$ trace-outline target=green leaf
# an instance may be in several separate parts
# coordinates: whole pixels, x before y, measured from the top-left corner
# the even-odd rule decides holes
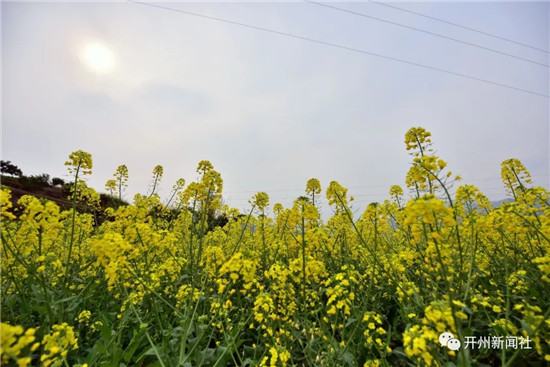
[[[123,358],[125,362],[130,362],[137,349],[138,349],[141,343],[144,339],[145,335],[144,333],[134,333],[134,335],[131,340],[127,348],[126,349],[123,354]]]
[[[347,350],[342,356],[340,359],[347,365],[355,366],[357,365],[355,357],[351,351]]]
[[[357,319],[353,318],[348,318],[346,322],[345,327],[347,327],[353,323],[357,321]]]
[[[55,301],[54,303],[58,304],[74,300],[77,297],[75,296],[68,296],[70,297],[66,297]]]

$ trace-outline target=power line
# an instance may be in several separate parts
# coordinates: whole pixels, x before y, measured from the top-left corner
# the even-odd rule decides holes
[[[550,52],[547,50],[536,47],[523,43],[512,40],[507,38],[466,26],[452,22],[439,18],[431,16],[421,13],[402,8],[397,6],[388,4],[373,0],[366,0],[377,4],[392,8],[401,11],[416,15],[447,24],[475,32],[502,40],[519,45],[539,51],[549,54]]]
[[[262,31],[288,37],[324,45],[377,57],[397,62],[411,65],[452,75],[470,79],[522,92],[547,98],[550,98],[550,95],[545,94],[517,87],[493,81],[443,69],[414,62],[403,59],[388,56],[338,44],[311,38],[292,34],[263,27],[248,24],[230,20],[206,15],[179,9],[171,8],[160,5],[131,0],[126,0],[129,2],[152,7],[203,18],[225,23]]]
[[[259,191],[270,192],[298,192],[305,193],[305,189],[262,189],[260,190],[250,190],[228,191],[224,191],[224,194],[232,194],[251,193],[255,194]],[[396,184],[394,183],[390,183],[392,184],[372,185],[350,186],[346,186],[347,189],[353,189],[376,188],[388,188]],[[464,179],[456,183],[463,184],[467,184],[471,182],[475,182],[493,180],[501,180],[501,176],[495,177],[494,178],[472,179]],[[532,179],[541,177],[545,177],[550,176],[550,173],[531,175]]]
[[[261,191],[272,192],[305,192],[305,189],[265,189]],[[353,186],[347,187],[348,189],[353,188],[368,188],[383,187],[392,186],[390,185],[370,185],[368,186]],[[256,193],[259,191],[257,190],[244,190],[240,191],[228,191],[225,193]]]
[[[360,198],[378,197],[383,197],[385,198],[390,196],[388,192],[384,193],[359,194],[349,193],[349,197],[354,197],[355,199]],[[492,187],[488,188],[478,188],[481,193],[486,192],[503,191],[505,187]],[[270,196],[270,201],[281,200],[295,199],[299,196],[283,196],[285,197]],[[226,198],[232,201],[247,201],[251,198],[235,198],[230,195],[226,197]],[[457,192],[453,192],[453,196],[454,194]],[[365,200],[364,198],[359,200]]]
[[[473,182],[482,181],[493,180],[497,180],[502,178],[500,175],[499,177],[489,178],[478,179],[472,180],[464,180],[467,181],[475,181]],[[550,174],[548,173],[544,174],[531,175],[531,178],[538,177],[545,177],[550,176]],[[461,174],[460,176],[462,176]]]
[[[387,198],[390,196],[389,193],[365,194],[356,194],[350,193],[349,197],[354,197],[356,203],[357,202],[368,200],[368,198]],[[490,187],[488,188],[477,188],[482,193],[491,193],[504,192],[505,188],[503,187]],[[230,195],[225,197],[225,199],[233,202],[244,203],[248,203],[251,198],[235,198]],[[283,200],[295,199],[299,196],[286,196],[284,197],[270,196],[270,201],[274,201],[272,202]],[[456,190],[451,193],[453,196],[456,194]]]
[[[513,58],[521,60],[534,64],[546,67],[548,68],[550,65],[542,63],[504,52],[493,49],[476,44],[454,38],[437,33],[425,30],[384,19],[353,11],[326,4],[313,1],[309,0],[303,0],[306,2],[311,4],[320,6],[355,15],[374,20],[390,24],[423,33],[449,40],[485,50],[507,56]]]

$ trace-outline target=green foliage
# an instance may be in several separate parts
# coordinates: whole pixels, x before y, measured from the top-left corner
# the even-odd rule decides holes
[[[20,177],[23,175],[22,171],[16,166],[11,163],[11,161],[6,161],[2,160],[1,163],[1,173],[4,174],[13,176]]]
[[[518,160],[507,160],[502,164],[503,181],[514,200],[495,208],[474,185],[459,185],[453,198],[448,191],[452,176],[444,170],[447,164],[432,153],[430,134],[419,127],[407,132],[406,143],[414,158],[406,182],[414,196],[405,203],[400,187],[390,189],[391,200],[369,204],[356,221],[348,190],[333,180],[324,194],[334,211],[326,223],[321,220],[314,195],[320,195],[320,183],[311,179],[304,194],[288,208],[275,204],[274,217],[268,217],[269,196],[264,191],[252,196],[250,210],[244,214],[221,204],[223,181],[210,162],[201,161],[197,170],[200,176],[183,190],[184,182],[178,180],[172,194],[177,209],[170,209],[156,194],[136,195],[130,204],[115,196],[101,195],[102,208],[92,210],[75,199],[94,194],[77,176],[92,171],[91,155],[81,151],[71,154],[68,164],[76,183],[72,187],[72,206],[64,210],[52,202],[29,196],[20,197],[14,212],[9,190],[2,190],[1,268],[2,365],[81,366],[330,366],[541,366],[550,360],[550,293],[550,207],[548,190],[530,185],[528,172]],[[455,352],[439,344],[438,335],[447,331],[464,344],[467,336],[529,337],[531,348],[463,348]]]
[[[37,190],[52,186],[49,184],[50,176],[47,174],[43,173],[43,174],[38,175],[26,176],[22,176],[19,181],[22,187],[27,190]]]
[[[53,186],[58,186],[62,187],[65,183],[66,182],[62,179],[57,177],[53,177],[55,178],[52,178],[51,183]]]

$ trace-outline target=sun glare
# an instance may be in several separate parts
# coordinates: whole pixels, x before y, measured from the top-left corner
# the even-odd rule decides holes
[[[112,50],[103,44],[99,43],[89,43],[85,45],[82,51],[81,60],[89,69],[99,73],[106,73],[112,71],[115,66],[116,62],[116,58]]]

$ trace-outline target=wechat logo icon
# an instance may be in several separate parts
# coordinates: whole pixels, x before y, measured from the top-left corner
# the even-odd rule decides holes
[[[448,332],[445,332],[439,335],[439,341],[441,345],[447,347],[451,350],[455,351],[459,350],[461,346],[461,342],[457,339],[455,338],[453,334]]]

